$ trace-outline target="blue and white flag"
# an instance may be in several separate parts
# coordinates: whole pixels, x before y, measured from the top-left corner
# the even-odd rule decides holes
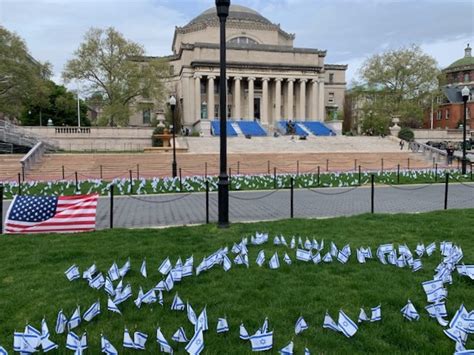
[[[356,250],[357,259],[359,263],[364,263],[366,262],[364,253],[359,249]]]
[[[428,256],[431,256],[436,249],[436,243],[434,242],[430,244],[426,247],[426,249],[425,250]]]
[[[40,343],[40,336],[37,334],[30,334],[25,331],[24,333],[14,332],[14,339],[13,348],[14,352],[19,352],[23,354],[30,354],[36,352],[38,347]]]
[[[174,282],[171,273],[169,273],[166,277],[164,281],[165,290],[168,292],[169,292],[173,289],[174,285]]]
[[[269,262],[269,265],[270,269],[276,269],[280,267],[280,265],[278,255],[276,251],[275,253],[272,257]]]
[[[304,351],[304,355],[311,355],[311,353],[309,349],[305,347]]]
[[[161,274],[166,275],[171,271],[172,265],[168,256],[161,264],[158,269],[158,270]]]
[[[228,323],[226,318],[218,318],[217,329],[217,333],[221,333],[228,332],[229,330],[229,328]]]
[[[68,280],[71,281],[75,280],[80,278],[80,274],[78,266],[76,266],[75,264],[73,265],[65,271],[65,274]]]
[[[332,257],[337,257],[339,251],[337,247],[334,242],[331,242],[330,247],[330,253]]]
[[[85,321],[89,322],[95,317],[100,314],[100,302],[98,299],[98,301],[91,305],[91,307],[84,313],[83,318]]]
[[[408,320],[411,321],[415,320],[419,320],[420,317],[416,309],[410,300],[408,300],[408,302],[401,310],[402,315]]]
[[[338,326],[339,328],[343,334],[347,337],[352,337],[357,332],[358,328],[357,324],[350,319],[341,309],[339,313]]]
[[[8,355],[8,352],[5,350],[6,349],[1,346],[0,347],[0,355]]]
[[[425,251],[425,247],[423,243],[419,243],[416,248],[415,251],[419,257],[422,257]]]
[[[179,296],[178,293],[176,293],[173,300],[171,307],[171,310],[180,311],[184,311],[185,309],[185,305],[184,303]]]
[[[111,298],[108,298],[108,300],[107,307],[109,311],[120,314],[121,316],[121,312],[117,306]]]
[[[89,281],[89,285],[90,287],[98,290],[102,288],[105,284],[105,279],[101,272],[99,273],[91,279]]]
[[[305,249],[299,249],[299,247],[296,251],[296,259],[300,261],[308,262],[312,258],[311,251],[303,250]]]
[[[321,261],[321,256],[319,251],[314,255],[312,256],[312,260],[314,264],[319,264]]]
[[[118,305],[124,302],[129,298],[132,297],[132,290],[130,284],[127,284],[120,293],[116,290],[116,295],[114,301],[115,304]]]
[[[106,354],[109,355],[118,355],[118,351],[116,349],[105,336],[101,335],[101,352]]]
[[[187,304],[187,315],[188,319],[192,325],[196,325],[197,323],[197,319],[198,319],[195,312],[189,302]]]
[[[119,294],[121,294],[123,290],[123,278],[118,284],[114,291],[116,295]]]
[[[239,329],[239,335],[240,339],[245,340],[249,340],[250,337],[248,332],[245,327],[243,323],[241,323]]]
[[[300,316],[296,322],[295,329],[295,334],[297,335],[301,333],[305,330],[308,329],[308,325],[302,316]]]
[[[145,350],[145,346],[148,336],[147,334],[141,332],[135,331],[133,340],[127,328],[124,331],[123,344],[123,348],[128,348],[140,350]]]
[[[208,320],[206,308],[205,306],[201,313],[198,317],[197,319],[197,323],[195,325],[195,332],[197,332],[199,328],[200,329],[203,331],[209,330],[208,329]]]
[[[422,264],[421,259],[415,259],[414,258],[413,263],[412,271],[415,272],[421,269],[422,269]]]
[[[294,249],[296,245],[295,238],[294,236],[293,236],[290,243],[290,248],[293,249]]]
[[[41,346],[43,350],[43,352],[48,352],[50,351],[58,348],[58,345],[54,343],[49,339],[50,335],[49,329],[48,327],[45,319],[42,320],[41,335]]]
[[[135,298],[134,302],[137,308],[140,308],[142,303],[143,293],[142,287],[140,285],[139,292],[136,299]]]
[[[182,277],[187,277],[192,276],[193,266],[193,260],[194,260],[193,256],[192,256],[187,259],[186,260],[182,268]]]
[[[292,263],[292,261],[288,254],[285,251],[284,257],[283,259],[286,264],[291,265]]]
[[[119,271],[119,275],[121,278],[125,277],[128,272],[130,271],[131,267],[130,258],[128,258],[126,262],[118,271]],[[113,280],[111,277],[112,281],[114,281],[116,280]]]
[[[443,331],[447,337],[448,336],[451,339],[456,342],[461,342],[459,343],[465,344],[467,340],[468,334],[462,330],[457,328],[447,328],[449,329],[444,329]]]
[[[440,302],[438,303],[430,304],[425,307],[430,316],[430,317],[435,318],[442,317],[446,317],[448,316],[445,304],[445,302]]]
[[[189,340],[187,338],[185,331],[183,327],[181,327],[173,334],[172,339],[172,340],[176,342],[187,343]]]
[[[109,296],[114,297],[116,294],[113,284],[109,277],[108,276],[105,278],[105,282],[104,289],[105,291]]]
[[[443,284],[442,280],[432,280],[428,281],[422,282],[422,286],[426,294],[428,294],[439,289],[443,288],[444,284]]]
[[[332,318],[327,311],[324,318],[323,327],[323,328],[330,329],[337,332],[340,332],[341,330],[338,325]]]
[[[284,355],[293,355],[294,345],[293,341],[290,342],[290,343],[280,350],[279,349],[279,354]]]
[[[147,272],[146,263],[146,259],[144,259],[140,268],[140,271],[141,275],[145,278],[147,278]]]
[[[371,310],[372,312],[370,321],[373,322],[377,321],[381,321],[382,318],[381,313],[381,305],[379,305],[377,306],[372,308]]]
[[[145,304],[149,304],[156,303],[158,299],[157,298],[154,288],[152,288],[143,295],[142,298],[141,302]]]
[[[281,245],[281,242],[279,237],[277,236],[275,236],[274,239],[274,245]]]
[[[358,323],[361,323],[365,321],[369,321],[370,320],[367,315],[364,309],[362,308],[361,307],[358,319]]]
[[[69,318],[68,325],[68,329],[71,330],[77,327],[81,323],[81,319],[80,308],[78,305],[77,307],[70,319]]]
[[[115,261],[111,266],[108,271],[108,275],[111,281],[115,281],[119,279],[120,278],[120,274],[119,269],[116,263]]]
[[[66,348],[75,352],[75,355],[82,355],[85,349],[87,349],[87,334],[83,333],[82,337],[80,338],[73,332],[69,332],[67,336],[66,343]]]
[[[231,269],[232,265],[232,263],[230,259],[229,259],[227,255],[224,255],[223,258],[223,268],[225,272],[226,270],[226,272]]]
[[[437,289],[428,293],[427,294],[427,302],[433,303],[442,301],[442,300],[446,299],[448,291],[444,288],[440,288],[438,289]]]
[[[55,330],[57,334],[63,334],[66,329],[67,323],[68,321],[66,316],[64,315],[63,310],[60,310],[57,317],[56,323]]]
[[[298,245],[302,250],[304,248],[303,243],[301,237],[298,237]]]
[[[323,262],[328,263],[332,262],[332,256],[330,252],[329,252],[325,254],[322,260]]]
[[[308,238],[306,238],[304,244],[304,248],[307,250],[311,250],[313,246],[311,242]]]
[[[185,349],[190,355],[198,355],[201,353],[204,348],[204,342],[203,333],[202,329],[198,329],[198,330],[186,346]]]
[[[272,349],[273,343],[273,331],[269,332],[261,333],[258,332],[250,337],[249,339],[251,344],[252,350],[252,351],[256,352],[265,351]]]
[[[83,277],[84,279],[88,279],[88,280],[92,279],[93,275],[97,272],[97,267],[94,262],[94,264],[89,267],[85,272],[84,270]]]
[[[160,349],[161,351],[166,353],[173,354],[173,350],[172,348],[162,333],[160,328],[157,328],[157,335],[156,333],[157,341],[158,345],[159,343]]]
[[[288,245],[284,236],[282,234],[280,237],[280,241],[282,245],[287,246],[288,246]]]
[[[265,255],[264,250],[262,250],[258,253],[256,261],[257,265],[261,267],[264,264],[265,260]]]
[[[340,250],[337,255],[337,259],[340,263],[345,264],[349,259],[349,255],[344,252],[344,250]]]

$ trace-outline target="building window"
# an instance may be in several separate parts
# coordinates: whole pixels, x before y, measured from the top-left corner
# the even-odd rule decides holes
[[[200,86],[200,93],[205,95],[206,93],[206,88],[207,90],[206,83],[206,82],[202,80],[201,79]]]
[[[227,118],[231,118],[232,116],[232,105],[227,105]]]
[[[335,74],[331,73],[329,75],[329,83],[333,83],[334,81],[334,75]]]
[[[329,92],[328,101],[330,103],[334,103],[334,92]]]
[[[142,111],[142,116],[143,124],[150,124],[151,122],[151,111],[150,109],[146,109]]]
[[[442,112],[441,111],[437,111],[437,120],[441,120],[442,116]]]
[[[213,118],[221,117],[220,116],[219,109],[219,105],[214,105],[214,116]]]
[[[171,65],[169,67],[169,75],[172,75],[170,76],[174,75],[174,67],[175,66]]]
[[[448,121],[449,119],[449,110],[446,110],[444,116]]]
[[[241,37],[237,37],[232,39],[228,41],[228,43],[237,44],[258,44],[258,42],[248,37],[242,36]]]
[[[469,82],[470,81],[470,77],[469,73],[465,73],[464,76],[464,82]]]

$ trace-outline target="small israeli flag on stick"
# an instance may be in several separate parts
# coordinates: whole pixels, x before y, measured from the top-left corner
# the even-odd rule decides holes
[[[265,255],[264,250],[262,250],[258,253],[256,261],[257,265],[261,267],[264,264],[265,260]]]
[[[361,307],[358,319],[358,323],[362,323],[364,321],[368,321],[370,320],[367,315],[364,309],[362,308]]]
[[[410,321],[415,320],[419,320],[420,317],[416,309],[410,300],[408,300],[408,302],[401,310],[402,315],[408,320]]]
[[[195,326],[195,331],[199,331],[197,330],[200,329],[203,331],[209,330],[208,329],[208,324],[207,311],[205,306],[203,310],[197,320],[197,322]]]
[[[125,264],[119,269],[119,274],[121,278],[125,277],[125,276],[130,270],[131,269],[131,265],[130,258],[128,258]]]
[[[270,260],[269,265],[270,269],[276,269],[280,267],[280,265],[278,255],[276,251],[275,253]]]
[[[294,343],[291,341],[290,343],[280,350],[279,351],[280,354],[283,355],[293,355]]]
[[[85,321],[89,322],[95,317],[100,314],[100,301],[97,301],[84,313],[83,318]]]
[[[311,353],[309,349],[305,347],[304,351],[304,355],[311,355]]]
[[[75,280],[80,278],[80,274],[79,269],[74,263],[69,269],[65,271],[65,274],[68,280],[71,281]]]
[[[204,342],[203,333],[202,329],[198,329],[198,330],[186,346],[185,349],[190,355],[199,355],[202,351],[204,348]]]
[[[157,341],[160,346],[160,350],[163,352],[171,354],[173,354],[173,350],[166,339],[162,333],[160,328],[158,328],[157,331]]]
[[[286,264],[291,265],[292,263],[292,261],[288,254],[285,251],[284,257],[283,259]]]
[[[297,335],[301,333],[305,330],[308,329],[308,326],[306,322],[302,316],[300,316],[297,321],[295,327],[295,334]]]
[[[57,317],[56,323],[55,330],[57,334],[63,334],[66,329],[67,324],[67,320],[68,321],[66,317],[63,313],[63,310],[60,310]]]
[[[229,330],[229,328],[228,323],[226,318],[220,318],[218,319],[217,328],[217,333],[221,333],[228,332]]]
[[[249,339],[251,343],[252,349],[252,351],[256,352],[257,351],[266,351],[271,349],[273,345],[273,331],[269,332],[264,332],[260,333],[258,332],[250,337]]]
[[[158,269],[158,270],[161,274],[166,275],[171,271],[172,265],[169,259],[170,258],[166,258],[162,263]]]
[[[324,318],[323,327],[324,328],[329,329],[338,332],[342,331],[341,330],[337,324],[332,318],[327,311]]]
[[[8,352],[5,350],[6,349],[1,346],[0,347],[0,355],[8,355]]]
[[[239,335],[240,339],[245,340],[249,340],[249,334],[245,327],[243,323],[241,323],[239,329]]]
[[[121,316],[121,312],[117,306],[111,298],[108,298],[108,300],[107,307],[109,311],[120,314]]]
[[[192,325],[196,325],[197,323],[197,317],[195,312],[192,307],[188,302],[187,304],[187,315],[188,319]]]
[[[183,327],[181,327],[173,334],[172,339],[173,341],[182,343],[186,343],[190,340],[188,340]]]
[[[116,349],[105,336],[101,335],[101,352],[106,354],[109,355],[118,355],[118,351]]]
[[[68,323],[68,329],[71,330],[77,327],[81,322],[80,308],[78,305],[77,307],[70,319]]]
[[[381,316],[381,305],[379,305],[371,309],[372,312],[370,321],[373,322],[377,321],[381,321],[382,317]]]
[[[147,272],[146,263],[146,259],[144,259],[141,266],[140,271],[140,272],[144,278],[147,278]]]
[[[227,255],[224,255],[223,258],[223,268],[225,272],[226,270],[226,272],[231,269],[232,265],[232,263],[230,259],[229,259]]]
[[[347,337],[352,337],[357,332],[358,328],[358,327],[341,309],[339,313],[338,326],[339,328],[343,334]]]
[[[108,276],[105,279],[105,284],[104,289],[105,291],[109,296],[114,297],[116,294],[116,290],[115,292],[113,284],[112,282]]]
[[[119,269],[116,263],[117,262],[114,262],[108,271],[108,275],[111,281],[115,281],[119,279],[120,277]]]
[[[185,309],[185,305],[184,303],[178,295],[178,293],[176,293],[173,300],[171,307],[171,310],[180,311],[184,311]]]

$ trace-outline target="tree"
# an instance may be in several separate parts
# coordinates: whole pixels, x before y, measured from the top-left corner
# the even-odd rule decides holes
[[[51,81],[47,81],[47,96],[45,100],[32,102],[32,104],[26,107],[22,113],[20,119],[23,125],[30,125],[28,126],[40,125],[42,119],[42,125],[46,125],[48,119],[51,119],[55,126],[78,126],[77,107],[77,97],[75,93],[67,90],[64,86],[58,85]],[[80,99],[80,108],[81,126],[89,126],[90,122],[87,116],[87,105]]]
[[[45,79],[50,76],[51,71],[49,63],[41,63],[37,61],[29,54],[25,43],[20,37],[4,28],[0,26],[0,112],[4,115],[16,117],[21,113],[25,106],[33,101],[39,102],[44,98],[45,86]]]
[[[168,72],[166,63],[157,59],[144,61],[144,49],[138,44],[124,38],[122,34],[118,32],[113,28],[104,29],[91,28],[86,34],[83,42],[75,52],[75,57],[67,62],[63,75],[64,81],[78,80],[87,84],[89,92],[102,95],[103,101],[102,114],[107,120],[107,124],[111,126],[118,124],[127,125],[131,107],[141,98],[158,102],[162,100],[164,93],[162,80]]]
[[[360,72],[362,80],[362,85],[369,92],[378,96],[378,100],[370,100],[365,103],[364,110],[371,113],[372,120],[376,117],[376,126],[372,127],[367,121],[363,126],[365,130],[372,128],[376,131],[380,131],[382,123],[387,129],[393,116],[399,116],[401,125],[416,128],[421,127],[424,112],[431,103],[431,96],[438,86],[439,71],[436,60],[422,51],[419,46],[414,45],[396,50],[390,50],[381,54],[377,54],[366,60],[362,66]]]

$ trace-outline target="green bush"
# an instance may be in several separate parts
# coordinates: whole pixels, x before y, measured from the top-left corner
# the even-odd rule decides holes
[[[402,127],[397,137],[406,141],[410,141],[414,139],[414,133],[410,128],[406,127]]]

